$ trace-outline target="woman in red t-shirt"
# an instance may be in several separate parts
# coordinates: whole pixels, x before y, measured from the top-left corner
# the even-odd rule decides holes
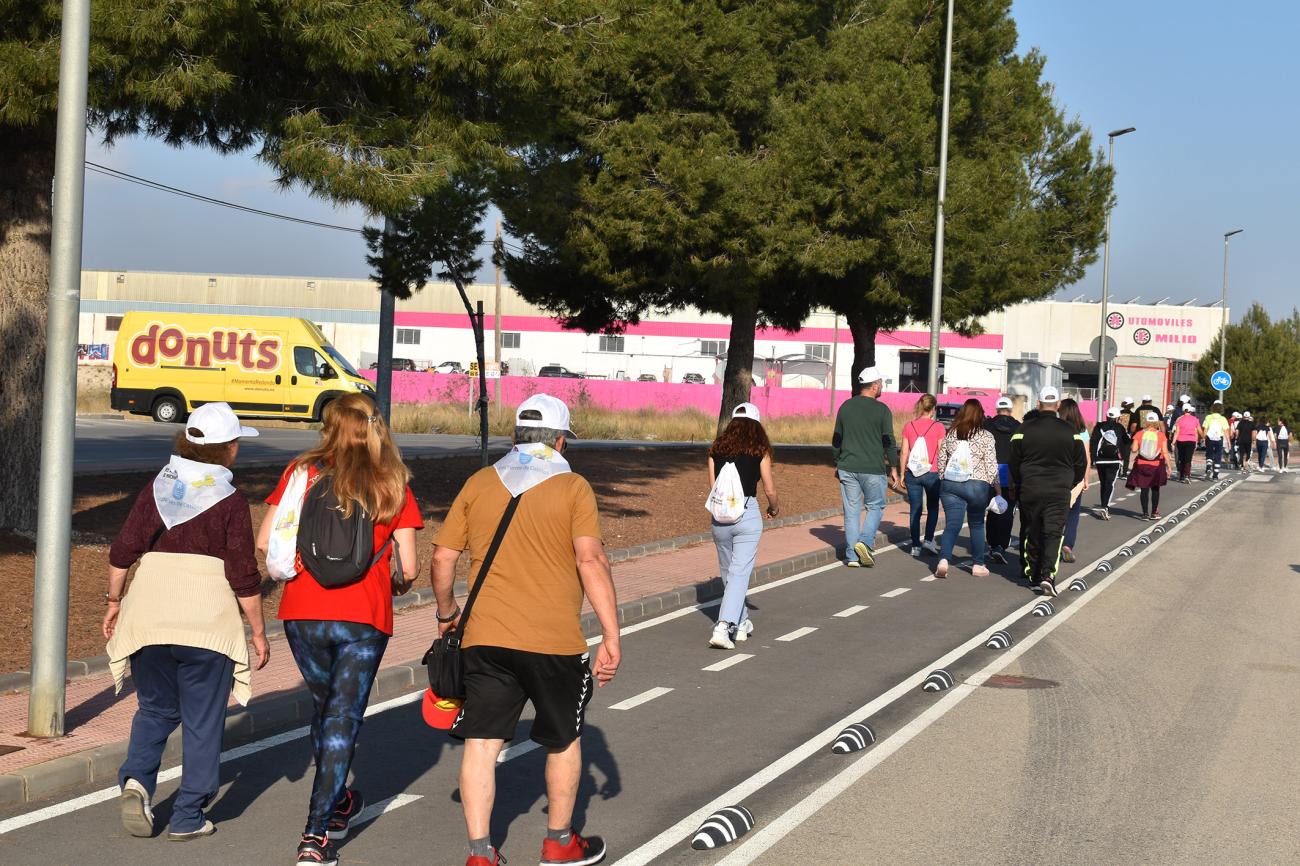
[[[338,862],[332,840],[344,838],[365,803],[359,792],[345,788],[352,757],[374,679],[393,628],[392,594],[409,586],[393,587],[389,554],[380,555],[362,578],[344,586],[326,589],[305,569],[284,585],[279,614],[291,650],[314,700],[312,739],[316,768],[308,820],[298,850],[298,862],[329,866]],[[414,535],[424,524],[408,483],[409,473],[386,425],[368,397],[352,393],[331,403],[325,410],[321,443],[296,458],[286,469],[267,503],[277,506],[293,473],[302,468],[312,486],[323,473],[329,475],[336,498],[346,513],[358,508],[373,521],[373,549],[380,552],[391,538],[407,581],[413,580],[419,564]],[[275,513],[274,507],[265,516],[258,535],[258,548],[267,551]]]

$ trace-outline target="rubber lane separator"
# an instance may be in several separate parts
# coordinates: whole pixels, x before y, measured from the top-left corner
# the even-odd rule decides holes
[[[723,660],[702,668],[701,671],[712,672],[720,672],[749,659],[755,657],[752,654],[738,653]]]
[[[1047,636],[1138,562],[1131,558],[1099,583],[1093,591],[1081,597],[1059,614],[1047,620],[1007,653],[993,659],[983,668],[952,689],[929,708],[891,735],[878,742],[874,749],[848,766],[752,836],[714,866],[747,866],[822,808],[834,800],[873,769],[925,730],[978,688],[994,674],[1014,661]],[[1204,509],[1151,546],[1150,550],[1167,540],[1178,529],[1205,513]]]
[[[882,598],[894,598],[900,596],[906,592],[910,591],[910,587],[900,587],[886,592],[881,595]]]
[[[774,639],[779,642],[791,642],[800,638],[808,635],[818,630],[816,627],[802,627]]]
[[[655,687],[625,700],[610,706],[609,709],[622,711],[629,710],[667,694],[674,690],[668,687]]]
[[[868,609],[869,605],[855,605],[833,614],[833,616],[839,618],[846,618],[854,615]]]

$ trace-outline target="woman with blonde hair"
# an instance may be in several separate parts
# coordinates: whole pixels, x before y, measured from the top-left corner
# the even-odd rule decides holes
[[[919,557],[923,549],[937,555],[939,551],[934,539],[939,513],[941,486],[937,463],[940,444],[946,433],[943,424],[936,420],[936,397],[925,393],[915,404],[914,419],[903,427],[900,460],[904,470],[905,483],[910,509],[909,525],[912,557]],[[924,542],[921,533],[921,515],[923,506],[926,514]]]
[[[392,594],[404,592],[418,569],[415,534],[424,524],[408,482],[410,474],[385,423],[368,396],[350,393],[326,407],[320,443],[291,462],[267,502],[276,507],[296,473],[305,473],[307,485],[298,532],[299,557],[311,547],[313,496],[339,526],[354,526],[353,537],[370,527],[373,556],[352,580],[304,565],[284,587],[279,613],[288,643],[314,701],[311,737],[316,769],[307,822],[298,850],[298,863],[332,866],[338,862],[332,840],[343,839],[365,804],[360,793],[345,786],[372,685],[393,629]],[[267,551],[276,513],[274,506],[264,519],[257,539],[260,550]],[[394,552],[405,580],[399,585],[391,574],[390,559]]]

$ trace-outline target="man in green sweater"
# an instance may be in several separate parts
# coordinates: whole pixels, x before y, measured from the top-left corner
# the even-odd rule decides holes
[[[898,483],[898,447],[895,441],[892,413],[878,398],[883,388],[883,379],[877,367],[864,368],[859,375],[857,395],[841,405],[837,414],[832,442],[841,489],[846,541],[846,565],[850,567],[870,567],[875,565],[872,548],[885,506],[888,480]],[[862,518],[864,505],[868,513],[864,524]]]

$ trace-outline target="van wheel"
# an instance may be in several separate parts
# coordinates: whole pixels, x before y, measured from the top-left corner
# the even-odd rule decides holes
[[[174,397],[165,396],[159,398],[154,402],[151,413],[154,420],[161,423],[180,423],[183,415],[183,408],[180,402]]]

